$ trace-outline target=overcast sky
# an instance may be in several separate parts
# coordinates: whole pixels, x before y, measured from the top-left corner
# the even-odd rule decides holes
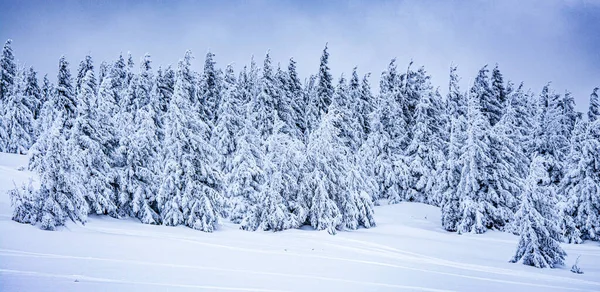
[[[13,39],[13,46],[17,60],[55,78],[59,56],[65,54],[72,65],[72,71],[86,54],[92,54],[97,65],[103,60],[114,60],[120,53],[130,51],[137,62],[146,51],[152,55],[155,68],[159,65],[175,64],[188,48],[196,55],[195,70],[201,70],[204,56],[209,49],[216,54],[216,61],[221,67],[233,62],[236,70],[248,63],[253,54],[260,64],[268,48],[275,61],[287,66],[288,57],[295,57],[303,78],[317,71],[320,55],[325,44],[329,43],[331,68],[336,79],[343,71],[347,74],[357,65],[361,73],[373,72],[373,86],[391,58],[397,57],[399,66],[404,68],[412,58],[417,65],[424,65],[433,76],[434,84],[446,91],[449,65],[458,64],[464,87],[468,85],[482,65],[498,63],[506,78],[518,82],[523,81],[537,93],[548,80],[559,93],[568,88],[576,96],[579,111],[587,110],[589,95],[594,87],[600,86],[600,0],[579,0],[425,1],[132,1],[59,1],[0,0],[0,40]]]

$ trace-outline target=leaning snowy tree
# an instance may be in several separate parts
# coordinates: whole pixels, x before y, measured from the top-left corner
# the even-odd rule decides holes
[[[549,162],[542,156],[538,155],[533,158],[524,191],[522,193],[520,206],[515,216],[518,229],[520,235],[517,250],[514,256],[511,260],[513,263],[521,261],[525,265],[534,266],[538,268],[552,268],[563,265],[566,252],[560,247],[560,231],[557,224],[558,220],[557,214],[555,208],[555,199],[554,189],[551,185],[551,178],[548,173],[546,164]]]
[[[165,166],[162,176],[162,182],[158,194],[158,206],[164,224],[173,226],[184,224],[192,228],[207,232],[213,232],[219,223],[219,216],[222,210],[221,178],[214,166],[216,151],[209,142],[209,127],[203,120],[198,117],[198,112],[192,108],[194,89],[193,77],[190,69],[192,57],[191,51],[187,51],[184,58],[179,62],[176,77],[175,91],[170,103],[166,119],[165,148]]]

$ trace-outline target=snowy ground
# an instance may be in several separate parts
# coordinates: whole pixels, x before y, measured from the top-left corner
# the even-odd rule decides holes
[[[460,235],[444,232],[440,227],[438,208],[411,203],[376,207],[378,227],[350,232],[341,232],[334,236],[308,229],[287,231],[278,233],[240,231],[235,224],[226,223],[215,233],[209,234],[182,227],[149,226],[130,220],[119,220],[106,217],[91,217],[85,226],[72,223],[59,231],[51,232],[11,221],[11,209],[6,190],[27,180],[33,174],[17,169],[26,164],[26,158],[15,155],[0,154],[0,291],[295,291],[483,291],[600,291],[600,246],[596,243],[564,246],[568,253],[567,268],[541,270],[508,262],[514,251],[517,237],[499,232],[489,232],[483,235]],[[581,254],[580,265],[586,274],[577,275],[568,271],[577,256]]]

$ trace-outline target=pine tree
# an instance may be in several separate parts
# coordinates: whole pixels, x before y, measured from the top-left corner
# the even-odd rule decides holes
[[[221,90],[220,77],[216,68],[215,67],[214,54],[209,51],[206,55],[204,66],[204,70],[200,84],[199,91],[199,100],[203,107],[202,116],[210,125],[215,124],[217,117],[217,112],[221,99],[221,95],[220,88]]]
[[[383,198],[388,199],[390,203],[396,203],[403,200],[407,191],[410,181],[409,169],[407,164],[407,160],[403,155],[404,148],[407,144],[408,138],[407,128],[402,106],[395,97],[399,94],[400,87],[394,58],[390,63],[387,71],[382,74],[379,98],[370,122],[371,131],[366,142],[362,146],[358,155],[361,159],[360,165],[364,174],[374,180],[376,190],[372,192],[373,201]]]
[[[460,220],[457,225],[457,232],[462,233],[472,232],[475,233],[484,233],[488,227],[492,225],[488,216],[486,208],[490,203],[487,199],[490,188],[488,181],[489,177],[488,170],[493,162],[490,156],[490,146],[489,136],[486,134],[490,128],[488,119],[482,114],[481,109],[480,102],[477,98],[480,92],[472,90],[469,95],[467,111],[467,121],[468,125],[466,139],[464,143],[459,162],[462,167],[459,183],[457,189],[457,195],[460,200]]]
[[[263,67],[263,72],[260,83],[260,92],[252,99],[249,111],[255,114],[250,116],[253,125],[257,130],[262,143],[263,141],[273,133],[273,128],[275,120],[277,117],[277,112],[276,107],[277,101],[280,97],[280,93],[277,87],[277,85],[272,72],[270,53],[267,53]]]
[[[109,146],[115,136],[103,122],[107,116],[97,112],[97,108],[93,107],[95,98],[94,90],[95,80],[93,71],[89,70],[82,79],[77,99],[77,117],[71,130],[67,148],[73,152],[73,158],[69,160],[75,172],[73,176],[75,181],[75,187],[85,198],[92,212],[99,214],[114,214],[116,209],[113,192],[108,182],[111,175],[111,155]]]
[[[598,92],[599,88],[594,88],[594,89],[590,97],[590,102],[588,114],[588,118],[589,122],[594,122],[600,119],[600,102],[598,96]]]
[[[574,130],[571,136],[569,156],[566,160],[566,165],[568,170],[560,185],[558,206],[560,221],[560,227],[563,240],[569,243],[575,243],[577,244],[582,242],[582,234],[577,223],[578,209],[580,205],[580,193],[583,182],[589,172],[587,172],[584,157],[583,145],[586,138],[587,123],[580,118],[576,122]]]
[[[416,87],[420,90],[417,92],[418,100],[416,105],[413,119],[414,123],[412,130],[412,139],[405,152],[409,158],[409,167],[411,170],[411,182],[410,189],[405,198],[407,201],[428,202],[434,204],[438,201],[434,196],[433,191],[435,184],[435,176],[438,164],[443,160],[443,143],[439,128],[445,126],[437,120],[443,113],[439,112],[435,104],[435,96],[432,87],[429,82],[429,77],[422,76],[416,80],[422,82]],[[425,73],[420,70],[419,73]]]
[[[57,110],[63,112],[64,116],[64,121],[66,124],[66,130],[70,129],[73,121],[76,117],[77,113],[77,106],[76,97],[74,93],[73,82],[71,76],[69,68],[68,69],[69,64],[64,56],[62,56],[59,61],[59,71],[57,79],[56,96],[56,102]]]
[[[23,74],[18,74],[14,80],[14,84],[12,87],[12,91],[8,96],[6,103],[6,107],[4,119],[5,129],[8,139],[4,150],[9,153],[27,154],[28,150],[32,144],[34,139],[33,134],[33,115],[30,110],[28,100],[26,96],[26,80],[23,79]]]
[[[596,106],[594,103],[597,98],[596,94],[592,94],[590,98],[590,107],[588,113],[588,124],[579,123],[580,125],[574,135],[576,135],[571,141],[571,152],[569,156],[569,170],[564,178],[562,182],[564,192],[566,197],[563,201],[566,201],[565,212],[567,216],[565,220],[569,224],[572,218],[576,231],[568,224],[564,224],[563,232],[567,234],[567,238],[576,243],[582,240],[600,240],[600,172],[598,168],[600,161],[598,154],[600,150],[600,120],[596,119],[594,111]]]
[[[33,116],[33,120],[38,120],[43,102],[42,93],[38,83],[37,72],[32,68],[34,67],[29,67],[28,71],[24,72],[25,85],[24,92],[26,98],[27,104]]]
[[[77,75],[75,79],[75,92],[76,96],[82,89],[83,84],[83,80],[86,76],[88,71],[94,71],[94,67],[92,57],[88,55],[87,55],[84,60],[81,61],[79,65]],[[89,82],[95,93],[97,84],[96,82],[95,75],[93,80],[89,80],[86,82]]]
[[[219,107],[219,113],[216,124],[211,137],[211,142],[217,150],[219,155],[218,160],[218,168],[224,174],[228,174],[231,170],[233,156],[237,148],[237,139],[244,122],[245,114],[245,110],[242,98],[244,88],[243,77],[240,75],[240,82],[236,82],[232,66],[227,66],[224,82],[225,86]]]
[[[440,204],[441,208],[441,217],[442,227],[448,231],[457,231],[457,225],[461,218],[460,199],[457,190],[460,180],[462,167],[460,158],[466,138],[467,120],[466,122],[467,106],[465,95],[460,90],[459,83],[460,79],[456,72],[458,67],[452,66],[450,69],[450,74],[449,89],[447,98],[448,104],[446,111],[450,121],[450,134],[448,142],[447,159],[444,165],[443,171],[439,177],[439,181],[437,184],[436,192],[440,193],[442,197]]]
[[[232,164],[232,169],[227,178],[227,188],[226,193],[229,198],[229,217],[232,222],[237,223],[242,223],[242,229],[257,230],[259,223],[259,217],[257,207],[251,207],[260,203],[259,195],[263,192],[264,185],[267,179],[263,164],[264,160],[263,148],[261,147],[259,134],[251,122],[248,120],[244,123],[244,127],[240,132],[236,150],[233,157]]]
[[[289,96],[294,112],[293,118],[295,119],[295,124],[298,131],[300,135],[304,135],[306,131],[307,127],[307,123],[305,114],[308,101],[307,100],[307,96],[304,91],[297,72],[296,67],[296,63],[294,59],[290,57],[287,74],[288,80],[286,88],[286,92]]]
[[[515,262],[522,261],[523,264],[542,268],[550,267],[554,268],[563,264],[566,253],[560,246],[559,240],[560,234],[557,224],[558,218],[555,209],[553,197],[555,199],[554,188],[550,186],[552,185],[551,177],[548,175],[546,161],[542,156],[535,156],[532,161],[525,188],[521,196],[521,201],[519,209],[515,216],[520,236],[517,250],[511,262]]]
[[[77,171],[74,167],[70,157],[72,154],[69,148],[67,139],[69,130],[67,130],[70,123],[66,122],[67,114],[68,113],[64,112],[55,119],[52,127],[48,131],[47,138],[41,141],[46,145],[39,147],[45,149],[42,160],[37,170],[40,175],[40,182],[39,199],[41,207],[38,219],[40,223],[40,228],[47,230],[55,230],[56,227],[64,225],[67,219],[78,222],[84,223],[87,219],[89,208],[83,195],[78,188],[79,184],[74,179],[76,177],[71,174]]]
[[[175,90],[170,103],[166,120],[165,155],[165,166],[162,176],[162,182],[158,194],[158,208],[161,213],[163,223],[167,225],[174,225],[184,224],[192,228],[211,233],[219,224],[219,216],[222,212],[221,181],[218,171],[214,167],[215,151],[209,142],[210,127],[200,118],[192,107],[194,92],[190,64],[192,57],[191,52],[187,51],[184,58],[179,62],[176,78]]]
[[[119,203],[122,214],[134,216],[147,224],[156,224],[160,222],[155,200],[155,194],[158,187],[159,156],[161,152],[159,144],[160,120],[159,112],[160,112],[158,99],[155,95],[150,55],[146,54],[141,60],[139,75],[133,77],[130,86],[135,92],[134,94],[136,98],[133,102],[131,131],[131,137],[121,139],[120,151],[124,157],[120,177]]]
[[[493,70],[496,72],[493,78],[493,88],[490,84],[490,79],[488,75],[489,70],[486,64],[479,72],[475,79],[473,87],[471,90],[478,93],[481,106],[481,111],[488,120],[490,125],[493,126],[499,121],[502,115],[502,107],[501,100],[504,89],[502,85],[502,77],[497,68]]]
[[[334,92],[334,88],[332,82],[332,78],[328,64],[329,54],[327,50],[328,48],[326,44],[321,57],[320,65],[315,87],[315,93],[309,95],[309,98],[306,112],[307,122],[307,126],[309,130],[313,130],[317,128],[322,116],[328,112],[328,108],[332,101]]]
[[[498,104],[500,108],[500,112],[496,112],[496,115],[501,116],[503,113],[503,109],[508,97],[509,90],[505,87],[504,80],[502,73],[500,71],[497,63],[492,71],[491,82],[491,90],[492,96],[494,100]],[[494,125],[494,123],[491,124]]]
[[[17,69],[12,48],[12,40],[8,39],[3,46],[2,55],[0,59],[0,104],[2,104],[6,101],[13,91],[12,87],[14,86],[17,73]]]
[[[316,230],[326,230],[331,234],[335,234],[337,230],[354,229],[361,225],[367,227],[374,226],[372,203],[369,198],[364,181],[355,181],[360,178],[356,171],[358,171],[352,163],[350,150],[344,146],[343,142],[339,137],[340,131],[341,113],[335,104],[324,117],[319,126],[311,135],[307,149],[307,172],[303,182],[302,193],[308,197],[306,201],[310,202],[308,210],[308,221]]]
[[[288,72],[284,71],[278,66],[274,77],[275,85],[277,89],[278,97],[275,101],[275,109],[279,120],[285,122],[285,127],[282,127],[283,130],[294,136],[299,137],[301,133],[297,126],[298,117],[296,116],[297,112],[294,97],[288,90],[289,86],[288,83],[292,81],[289,80]]]

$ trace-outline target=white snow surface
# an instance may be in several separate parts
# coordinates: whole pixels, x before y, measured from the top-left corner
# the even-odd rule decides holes
[[[36,176],[30,172],[18,169],[27,165],[27,157],[0,153],[0,291],[301,291],[596,291],[600,291],[600,247],[598,243],[563,245],[568,254],[565,267],[557,269],[540,269],[508,262],[515,250],[518,238],[510,234],[492,231],[479,235],[448,233],[441,228],[439,208],[417,203],[406,203],[376,207],[377,227],[349,232],[340,232],[334,236],[307,228],[277,232],[251,232],[239,230],[239,225],[224,222],[215,233],[204,233],[187,228],[145,225],[134,219],[121,220],[108,217],[91,216],[85,225],[70,223],[56,231],[44,231],[35,226],[21,224],[11,220],[12,211],[6,191]],[[579,265],[586,274],[578,275],[568,271],[580,254]]]

